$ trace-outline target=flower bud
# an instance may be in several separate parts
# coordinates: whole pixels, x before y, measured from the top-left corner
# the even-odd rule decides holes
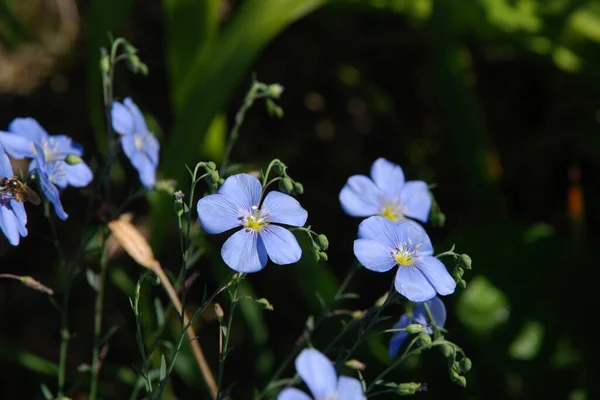
[[[76,165],[82,162],[83,160],[78,156],[73,154],[70,154],[65,158],[65,162],[70,165]]]
[[[286,168],[285,164],[278,160],[275,162],[273,167],[276,174],[280,175],[280,176],[284,175]]]
[[[302,184],[298,182],[294,182],[294,192],[299,195],[303,194],[304,191],[303,186]]]
[[[461,289],[465,289],[467,285],[465,280],[461,279],[457,282],[457,284]]]
[[[219,177],[219,173],[215,170],[211,170],[211,172],[209,174],[210,180],[215,183],[218,182],[219,182],[220,178]]]
[[[102,73],[106,75],[109,73],[110,69],[110,59],[105,49],[103,49],[100,61],[100,68]]]
[[[472,367],[472,363],[470,359],[468,358],[464,358],[460,360],[459,364],[459,368],[465,373],[470,371]]]
[[[328,238],[323,234],[319,234],[315,239],[315,241],[320,248],[321,249],[326,251],[329,245]]]
[[[455,351],[453,347],[445,343],[439,346],[440,350],[445,357],[448,358],[453,357],[455,353]]]
[[[427,331],[427,328],[419,324],[409,324],[405,329],[406,332],[410,334],[422,333]]]
[[[285,177],[281,182],[283,187],[284,188],[282,188],[285,193],[292,193],[294,189],[293,183],[291,179],[287,177]]]
[[[462,268],[457,266],[454,270],[453,274],[456,280],[457,278],[457,280],[461,279],[464,274],[464,269]]]
[[[466,269],[470,270],[472,267],[472,261],[469,255],[466,254],[462,254],[459,260],[461,265]]]
[[[365,370],[366,366],[365,364],[355,359],[353,359],[348,361],[344,364],[348,367],[352,369],[361,371]]]
[[[462,387],[466,387],[466,379],[465,377],[460,375],[456,372],[455,371],[451,371],[451,381],[455,383]]]
[[[266,310],[273,311],[274,309],[273,305],[265,298],[261,298],[255,300],[257,304],[258,304],[262,307],[261,308]]]
[[[375,307],[380,307],[384,304],[388,297],[389,293],[390,292],[386,292],[386,293],[376,300],[375,305]]]
[[[214,162],[210,161],[205,163],[205,168],[208,170],[216,170],[216,164]]]
[[[326,261],[328,261],[328,257],[327,253],[323,252],[319,252],[318,255],[319,260]]]
[[[223,320],[224,316],[224,312],[222,308],[219,303],[215,303],[214,306],[214,310],[216,319],[220,322]]]
[[[430,345],[432,341],[430,335],[426,333],[421,333],[419,336],[420,340],[423,345]]]
[[[278,84],[272,84],[267,87],[267,88],[266,92],[268,96],[277,99],[279,99],[284,89],[282,85]]]
[[[398,384],[397,393],[402,396],[413,395],[419,391],[420,391],[422,385],[419,383],[413,382],[409,382],[407,383],[402,383]]]
[[[185,195],[181,190],[174,192],[175,200],[175,201],[180,202],[182,202]]]
[[[360,319],[365,315],[365,311],[361,310],[354,310],[351,315],[353,319],[357,319],[356,320]]]

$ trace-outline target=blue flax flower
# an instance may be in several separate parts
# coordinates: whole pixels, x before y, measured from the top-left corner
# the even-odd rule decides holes
[[[44,160],[43,151],[40,146],[36,144],[36,157],[30,165],[30,172],[34,174],[37,178],[41,189],[44,195],[54,206],[55,211],[58,217],[64,221],[68,218],[68,214],[64,210],[60,200],[60,194],[58,189],[54,183],[58,184],[63,184],[66,179],[62,169],[63,164],[59,161],[53,161],[45,162]]]
[[[426,311],[425,304],[427,304],[434,322],[437,327],[441,328],[444,326],[446,319],[446,309],[441,299],[437,296],[425,302],[416,303],[411,314],[405,313],[401,316],[399,321],[393,326],[393,329],[401,329],[405,328],[410,324],[418,324],[427,329],[425,333],[433,334],[433,326]],[[389,344],[389,353],[391,358],[393,358],[397,355],[400,348],[405,339],[409,336],[409,332],[401,331],[393,334]]]
[[[340,193],[339,198],[343,210],[352,217],[365,217],[377,215],[383,216],[396,224],[407,216],[424,222],[428,220],[432,202],[427,184],[423,181],[406,181],[401,167],[383,158],[378,158],[371,167],[371,178],[363,175],[355,175],[350,177]]]
[[[14,246],[18,245],[21,237],[27,236],[28,232],[26,227],[27,217],[23,203],[15,200],[11,193],[3,188],[0,188],[0,227],[10,244]],[[0,143],[0,178],[11,178],[13,175],[13,170],[9,159],[3,146]]]
[[[66,156],[73,155],[79,157],[83,155],[83,147],[67,136],[63,135],[49,135],[34,118],[16,118],[9,126],[8,132],[0,132],[0,141],[5,147],[8,154],[15,159],[34,158],[28,167],[30,171],[37,168],[39,161],[53,164],[52,170],[53,174],[49,176],[52,182],[62,189],[67,186],[82,187],[86,186],[93,180],[93,174],[86,163],[82,161],[74,165],[66,163]]]
[[[160,145],[153,133],[149,131],[143,116],[139,109],[130,98],[126,98],[122,103],[115,101],[112,106],[111,115],[113,129],[121,135],[121,144],[125,154],[138,172],[142,184],[147,188],[151,188],[154,184],[156,180],[156,170],[158,166]]]
[[[296,371],[300,376],[308,387],[313,396],[314,400],[366,400],[361,383],[357,379],[349,377],[343,376],[338,377],[334,367],[330,360],[320,352],[311,348],[307,348],[302,351],[295,360]],[[311,400],[311,397],[299,390],[294,388],[286,388],[278,395],[277,400]]]
[[[291,196],[275,191],[268,192],[261,205],[262,186],[258,179],[248,174],[237,174],[227,178],[216,194],[207,196],[199,200],[197,204],[198,217],[202,227],[208,234],[218,234],[234,228],[242,228],[225,242],[221,250],[221,255],[225,263],[234,270],[246,273],[259,271],[265,267],[268,258],[278,265],[296,263],[301,258],[301,249],[293,234],[288,229],[274,224],[275,223],[299,227],[303,226],[307,219],[307,211]]]
[[[378,272],[385,272],[398,265],[395,281],[396,290],[413,302],[421,302],[429,300],[435,296],[436,292],[442,295],[453,294],[456,284],[454,280],[447,271],[443,263],[433,256],[433,248],[430,240],[424,229],[416,222],[409,220],[405,220],[396,225],[383,217],[375,216],[362,221],[358,229],[358,238],[354,243],[354,253],[360,263],[368,269]]]

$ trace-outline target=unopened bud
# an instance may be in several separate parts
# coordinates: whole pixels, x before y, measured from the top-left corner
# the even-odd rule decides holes
[[[398,384],[397,393],[402,396],[414,395],[416,393],[421,390],[421,386],[423,386],[419,383],[413,382],[410,382],[406,383],[402,383]]]
[[[219,303],[215,303],[214,306],[214,310],[216,319],[220,322],[223,320],[224,316],[224,312],[222,308]]]
[[[65,159],[65,162],[70,165],[75,165],[80,164],[83,160],[78,156],[73,154],[69,154]]]
[[[410,334],[422,333],[427,331],[427,328],[419,324],[409,324],[405,329],[406,332]]]
[[[261,308],[266,310],[273,311],[274,309],[274,308],[270,302],[265,298],[261,298],[255,300],[257,304],[258,304],[262,307]]]
[[[326,261],[328,261],[328,254],[324,252],[319,252],[318,254],[319,260]]]
[[[468,358],[464,358],[460,360],[459,364],[459,368],[465,373],[470,371],[472,367],[472,363],[470,359]]]
[[[365,311],[361,310],[356,310],[352,312],[351,315],[352,318],[357,320],[362,318],[365,314]]]
[[[419,336],[420,340],[423,345],[430,345],[432,341],[430,335],[426,333],[421,333]]]
[[[433,226],[442,227],[444,226],[446,221],[446,217],[444,213],[440,211],[437,212],[433,213],[432,214],[431,218]]]
[[[464,274],[464,269],[460,267],[456,267],[453,274],[456,280],[457,279],[461,279]]]
[[[285,177],[281,182],[282,187],[282,191],[283,191],[286,193],[292,193],[294,189],[294,187],[293,183],[291,179],[287,177]]]
[[[205,168],[208,170],[216,170],[216,164],[214,162],[210,161],[205,163]]]
[[[320,248],[320,249],[325,250],[327,250],[329,246],[329,242],[327,237],[323,234],[319,234],[315,239],[315,241]]]
[[[466,387],[466,378],[456,373],[451,373],[451,380],[455,383],[462,387]]]
[[[460,257],[460,264],[466,269],[470,270],[472,267],[472,261],[470,256],[466,254],[462,254]]]
[[[131,68],[134,73],[136,73],[139,71],[139,67],[141,63],[141,61],[139,57],[135,54],[131,54],[127,60],[128,62],[129,67]]]
[[[279,84],[272,84],[267,87],[267,92],[268,96],[273,97],[271,98],[279,99],[284,90],[283,86]]]
[[[219,173],[215,170],[211,170],[210,174],[209,174],[211,182],[219,182],[220,178],[219,177]]]
[[[105,51],[104,51],[101,57],[100,62],[100,68],[103,74],[108,74],[110,70],[110,59],[108,55]]]
[[[457,282],[457,284],[461,289],[465,289],[467,285],[465,280],[461,279]]]
[[[365,364],[355,359],[353,359],[348,361],[344,364],[348,367],[352,369],[361,371],[365,370],[366,366]]]
[[[386,293],[379,298],[375,303],[375,307],[381,307],[385,302],[386,301],[389,294],[387,291]]]
[[[453,347],[447,344],[444,344],[440,345],[440,350],[445,357],[448,358],[453,357],[455,353],[455,351]]]
[[[275,172],[280,176],[284,174],[287,167],[282,162],[278,161],[276,163],[275,161],[274,168],[273,166]]]
[[[298,182],[294,182],[294,191],[295,193],[300,195],[303,194],[304,191],[303,186],[302,184]]]
[[[178,191],[174,193],[175,199],[178,202],[182,202],[185,195],[180,189],[179,191]]]

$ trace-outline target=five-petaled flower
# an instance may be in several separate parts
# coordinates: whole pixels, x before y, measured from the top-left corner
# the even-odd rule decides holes
[[[366,396],[364,394],[362,385],[357,379],[345,376],[338,377],[332,362],[327,357],[317,350],[310,348],[306,348],[298,356],[295,361],[296,370],[309,389],[313,396],[314,400],[365,400]],[[278,395],[277,400],[309,400],[312,398],[303,392],[294,388],[286,388]]]
[[[138,172],[142,184],[147,188],[151,188],[154,184],[156,180],[156,171],[159,161],[159,151],[160,145],[153,133],[149,131],[144,118],[140,110],[130,98],[126,98],[122,103],[115,101],[112,106],[111,114],[113,130],[122,135],[121,140],[122,147],[125,154]]]
[[[40,166],[49,172],[48,179],[62,189],[68,186],[85,187],[93,180],[93,173],[85,162],[81,161],[75,164],[66,162],[68,156],[82,157],[84,148],[69,137],[64,135],[49,135],[34,118],[16,118],[9,126],[8,132],[0,132],[0,141],[5,147],[7,153],[15,159],[32,158],[29,168],[30,172],[38,167],[38,161],[49,166]]]
[[[360,263],[368,269],[378,272],[385,272],[397,265],[399,266],[395,279],[395,287],[397,291],[413,302],[421,302],[429,300],[435,296],[436,292],[442,295],[447,295],[454,292],[456,283],[446,269],[443,263],[433,256],[433,248],[430,240],[424,229],[416,222],[409,220],[405,220],[396,225],[383,217],[375,216],[365,220],[359,225],[358,238],[354,243],[354,253]]]
[[[433,326],[428,315],[425,304],[427,304],[435,325],[440,328],[444,326],[446,319],[446,309],[441,299],[437,296],[425,302],[416,303],[411,313],[405,313],[401,316],[399,321],[393,326],[393,329],[403,329],[412,324],[418,324],[425,328],[427,334],[433,334]],[[389,344],[389,353],[391,358],[395,358],[404,340],[410,335],[405,331],[400,331],[393,334]]]
[[[401,167],[383,158],[378,158],[371,167],[371,178],[363,175],[355,175],[349,178],[339,195],[342,208],[348,214],[355,217],[364,217],[380,215],[395,223],[402,221],[407,216],[427,223],[432,203],[427,184],[423,181],[406,181]]]
[[[20,238],[27,236],[28,232],[26,227],[27,217],[23,203],[16,200],[10,191],[6,190],[0,190],[0,228],[8,240],[11,245],[15,246],[19,244]],[[13,170],[9,159],[2,144],[0,144],[0,178],[11,178],[13,175]]]
[[[221,250],[221,255],[225,263],[234,270],[246,273],[259,271],[265,267],[268,257],[276,264],[283,265],[297,262],[301,256],[301,249],[295,237],[289,230],[274,223],[298,227],[303,226],[307,219],[307,213],[297,200],[286,194],[276,191],[269,192],[261,203],[262,186],[258,179],[248,174],[237,174],[227,178],[216,194],[207,196],[199,200],[197,204],[198,217],[202,227],[208,234],[218,234],[234,228],[242,228],[226,240]]]

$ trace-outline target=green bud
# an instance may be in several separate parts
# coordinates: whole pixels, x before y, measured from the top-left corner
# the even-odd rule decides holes
[[[279,99],[284,89],[280,84],[272,84],[267,87],[267,88],[266,92],[268,96],[277,99]]]
[[[446,221],[446,217],[444,213],[440,211],[439,211],[432,213],[431,217],[432,223],[434,226],[438,227],[442,227],[444,226]]]
[[[220,322],[223,320],[224,316],[224,312],[222,308],[219,303],[215,303],[214,306],[215,315],[216,319]]]
[[[174,204],[174,211],[177,216],[180,217],[184,214],[184,205],[182,201],[175,201]]]
[[[469,255],[465,254],[462,254],[460,257],[459,261],[460,263],[464,268],[469,270],[472,269],[472,261]]]
[[[149,70],[146,64],[145,63],[140,63],[138,66],[138,70],[136,71],[143,75],[146,76],[149,74]]]
[[[83,160],[78,156],[73,154],[69,154],[65,159],[66,163],[70,165],[75,165],[80,164]]]
[[[104,49],[101,50],[103,50],[100,61],[100,68],[102,73],[106,75],[109,73],[110,69],[110,58]]]
[[[132,45],[130,43],[126,42],[124,45],[125,54],[126,53],[130,55],[133,55],[137,53],[137,49]]]
[[[300,195],[303,194],[304,191],[303,186],[302,184],[298,182],[294,182],[294,191],[295,193]]]
[[[461,279],[464,274],[464,269],[462,268],[457,266],[454,270],[453,274],[456,280],[457,278],[457,280]]]
[[[459,376],[453,379],[454,384],[455,383],[462,387],[466,387],[466,378],[463,376]]]
[[[453,382],[457,382],[457,380],[459,380],[461,376],[457,370],[453,368],[450,371],[450,377]]]
[[[459,368],[465,373],[469,372],[470,371],[472,367],[472,363],[470,359],[468,358],[464,358],[460,360],[459,364]]]
[[[441,344],[439,348],[443,355],[447,358],[453,357],[455,353],[455,351],[453,347],[447,344]]]
[[[286,193],[292,193],[294,189],[293,182],[290,178],[286,177],[281,181],[285,194]]]
[[[432,340],[430,335],[426,333],[421,333],[419,336],[420,340],[423,345],[427,345],[431,344]]]
[[[411,382],[407,382],[409,383],[402,383],[398,384],[397,391],[398,395],[404,396],[413,395],[418,392],[421,387],[421,383]]]
[[[210,161],[205,163],[205,168],[208,170],[216,170],[216,164],[214,162]]]
[[[319,252],[318,255],[319,260],[326,261],[328,261],[328,257],[327,253],[323,252]]]
[[[318,245],[320,249],[325,250],[327,250],[329,245],[328,238],[323,234],[319,234],[315,239],[316,244]]]
[[[286,168],[285,164],[280,161],[279,161],[274,164],[273,168],[277,175],[283,176],[285,173]]]
[[[461,279],[457,282],[457,284],[461,289],[465,289],[467,285],[465,280]]]
[[[406,332],[410,334],[414,334],[426,332],[427,328],[419,324],[409,324],[405,329]]]
[[[255,300],[257,304],[258,304],[262,307],[261,308],[266,310],[273,311],[274,309],[274,308],[270,302],[265,298],[261,298]]]
[[[216,170],[211,170],[209,174],[209,177],[212,182],[218,182],[220,181],[219,174]]]
[[[222,178],[218,180],[218,184],[221,185],[224,183],[224,179]]]

